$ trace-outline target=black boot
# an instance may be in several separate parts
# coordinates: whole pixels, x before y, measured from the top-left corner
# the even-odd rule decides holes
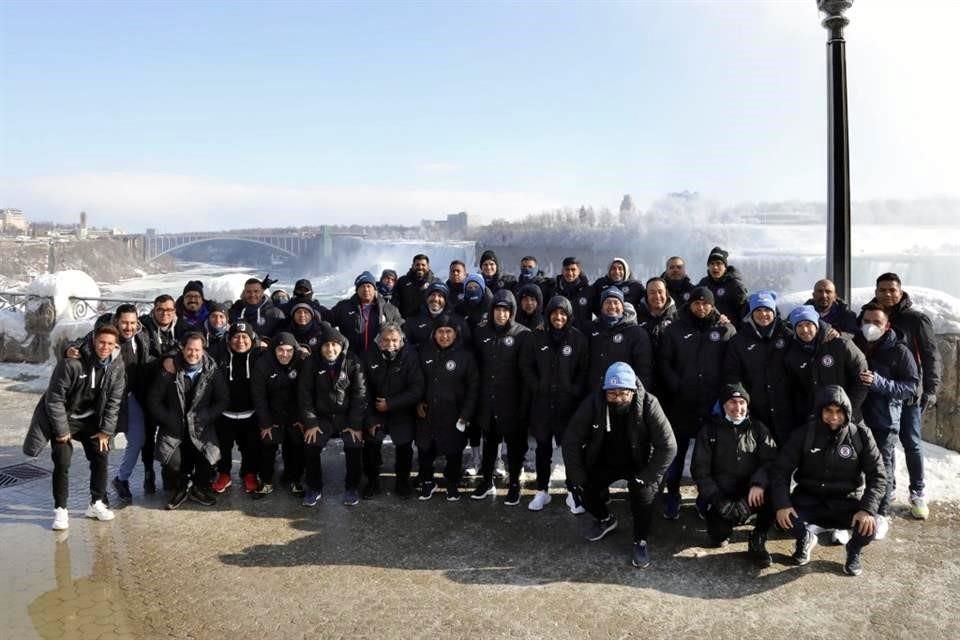
[[[761,568],[771,567],[772,559],[770,554],[766,548],[767,533],[755,529],[749,536],[748,545],[748,554],[756,565]]]
[[[155,472],[151,467],[144,470],[144,478],[143,487],[144,493],[150,495],[155,494],[157,490]]]

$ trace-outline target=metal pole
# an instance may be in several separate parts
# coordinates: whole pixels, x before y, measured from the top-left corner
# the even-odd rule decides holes
[[[853,5],[853,0],[818,0],[818,8],[824,15],[822,24],[828,31],[827,54],[828,132],[828,163],[827,243],[826,271],[829,278],[834,281],[838,295],[849,302],[851,285],[851,240],[848,125],[844,28],[850,21],[842,14]]]

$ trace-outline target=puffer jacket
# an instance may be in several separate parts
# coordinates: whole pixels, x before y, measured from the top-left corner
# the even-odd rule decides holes
[[[362,361],[354,354],[343,351],[334,365],[327,365],[317,353],[306,360],[299,375],[298,396],[304,430],[319,426],[323,442],[337,435],[344,429],[362,429],[368,405],[368,395]]]
[[[748,292],[741,280],[739,273],[734,266],[728,265],[724,275],[716,281],[708,275],[701,279],[697,286],[705,286],[713,293],[715,300],[715,307],[718,312],[726,316],[735,327],[739,328],[741,322],[748,312],[747,299]]]
[[[691,473],[697,485],[699,497],[709,503],[717,499],[737,499],[745,497],[751,487],[756,486],[765,489],[769,487],[769,469],[777,457],[776,445],[767,427],[760,421],[748,416],[741,424],[735,425],[723,416],[713,416],[697,435],[691,466]]]
[[[406,345],[391,358],[377,348],[368,353],[366,359],[366,381],[368,386],[369,398],[365,426],[369,427],[379,425],[390,435],[394,445],[404,445],[414,440],[416,419],[415,410],[417,405],[424,397],[425,383],[415,347]],[[385,398],[388,410],[380,413],[375,406],[375,398]]]
[[[635,309],[626,303],[623,317],[617,324],[609,325],[601,319],[594,322],[588,333],[590,361],[588,383],[594,391],[602,386],[607,368],[615,362],[624,362],[630,365],[646,390],[652,388],[653,350],[650,338],[646,330],[637,325]]]

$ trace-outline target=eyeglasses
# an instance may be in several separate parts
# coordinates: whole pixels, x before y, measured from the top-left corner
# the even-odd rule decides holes
[[[175,313],[175,308],[157,308],[154,310],[158,313],[167,314],[171,314]]]

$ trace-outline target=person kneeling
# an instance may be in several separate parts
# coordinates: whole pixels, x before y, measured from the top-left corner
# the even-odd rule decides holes
[[[738,383],[723,387],[721,395],[723,416],[715,416],[698,434],[693,455],[692,474],[698,488],[699,498],[706,506],[707,533],[715,546],[725,546],[735,526],[744,524],[752,514],[756,514],[756,521],[749,539],[748,550],[752,559],[761,567],[769,567],[772,559],[766,548],[767,533],[773,521],[773,512],[765,496],[768,485],[768,468],[776,458],[776,445],[767,427],[759,421],[751,418],[748,413],[749,397],[743,386]]]
[[[656,397],[646,391],[629,365],[622,362],[614,362],[606,371],[602,390],[589,396],[583,401],[571,420],[564,437],[563,452],[567,475],[582,504],[597,519],[587,540],[598,541],[617,528],[617,521],[609,512],[606,505],[611,482],[627,479],[633,522],[633,566],[641,568],[649,565],[647,542],[653,511],[653,502],[664,473],[676,454],[677,446],[672,429]]]
[[[886,488],[885,471],[878,448],[869,429],[860,422],[851,421],[852,407],[847,395],[841,386],[829,385],[822,388],[817,396],[815,417],[804,427],[795,430],[781,450],[771,477],[772,497],[776,511],[777,524],[783,529],[792,531],[796,537],[796,549],[792,559],[796,565],[806,565],[818,540],[808,525],[815,525],[825,528],[853,528],[852,537],[846,545],[847,556],[843,569],[846,574],[856,576],[861,574],[861,550],[874,539],[876,522],[875,517]],[[796,487],[790,495],[791,476],[796,482]]]

